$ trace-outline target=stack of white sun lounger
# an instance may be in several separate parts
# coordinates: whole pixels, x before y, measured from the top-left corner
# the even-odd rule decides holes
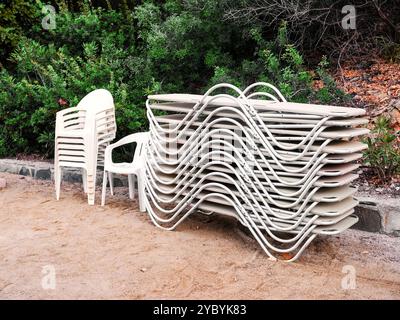
[[[221,84],[213,87],[205,95],[177,94],[167,94],[148,96],[147,110],[150,127],[150,142],[147,152],[145,180],[146,209],[154,223],[161,228],[173,229],[193,212],[211,212],[233,216],[246,226],[270,258],[282,257],[282,253],[292,261],[298,258],[302,252],[318,234],[331,235],[341,233],[357,222],[357,217],[353,215],[357,201],[353,196],[356,190],[351,184],[357,177],[358,160],[365,145],[359,142],[359,137],[368,133],[367,129],[360,127],[368,122],[363,116],[366,112],[361,109],[287,102],[280,92],[273,86],[265,83],[256,83],[242,91],[230,84]]]

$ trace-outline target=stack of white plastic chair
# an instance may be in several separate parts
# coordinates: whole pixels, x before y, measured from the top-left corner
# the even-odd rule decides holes
[[[68,108],[57,113],[55,137],[55,152],[54,175],[56,191],[56,198],[59,199],[63,167],[71,167],[82,168],[82,177],[84,189],[88,197],[88,204],[94,205],[97,167],[104,162],[104,152],[107,145],[115,138],[116,130],[115,112],[113,98],[110,92],[104,89],[99,89],[91,92],[82,99],[76,107]]]
[[[357,137],[368,133],[368,129],[356,127],[367,123],[362,109],[295,103],[287,102],[280,92],[270,84],[256,83],[242,91],[230,84],[221,84],[213,87],[204,96],[184,94],[171,94],[148,96],[147,111],[151,133],[146,155],[145,198],[146,210],[155,224],[160,228],[172,230],[191,214],[199,210],[232,216],[239,220],[251,233],[269,257],[273,259],[285,256],[288,261],[295,261],[317,235],[333,235],[344,231],[357,222],[357,217],[353,213],[358,202],[353,196],[356,189],[349,185],[358,177],[354,172],[358,166],[355,161],[360,158],[365,145],[359,142]],[[166,115],[155,116],[154,110],[162,110]],[[231,94],[217,93],[222,89],[228,89]]]

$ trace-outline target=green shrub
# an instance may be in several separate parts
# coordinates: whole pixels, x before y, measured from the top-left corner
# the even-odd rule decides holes
[[[55,39],[66,31],[72,37],[70,42],[66,39],[59,42],[40,43],[32,39],[22,38],[11,58],[16,67],[14,75],[4,69],[0,74],[0,156],[9,156],[19,153],[40,153],[48,156],[52,155],[55,116],[56,112],[67,106],[75,106],[86,93],[98,88],[106,88],[114,95],[119,132],[120,136],[147,128],[144,107],[145,95],[154,92],[153,89],[158,87],[150,80],[144,83],[131,79],[128,70],[136,67],[130,56],[131,50],[124,50],[124,42],[118,29],[113,32],[109,30],[102,30],[100,21],[123,21],[121,14],[114,11],[105,11],[97,8],[85,15],[61,12],[57,20],[58,27],[52,32]],[[85,30],[70,27],[78,24],[85,26]],[[96,36],[86,32],[94,27]],[[139,74],[143,70],[138,64],[138,70],[131,70]],[[135,85],[139,85],[136,90],[131,88]]]
[[[303,57],[287,39],[285,23],[279,29],[275,40],[267,40],[257,27],[242,28],[223,20],[222,0],[187,0],[147,1],[135,6],[134,11],[106,9],[90,5],[91,1],[85,1],[71,12],[71,2],[57,0],[56,29],[44,31],[41,26],[41,1],[37,0],[33,8],[32,21],[29,33],[20,34],[7,66],[0,73],[0,157],[12,156],[18,153],[37,153],[52,157],[55,115],[57,111],[69,106],[75,106],[82,97],[96,88],[107,88],[114,96],[119,137],[148,128],[145,107],[146,96],[153,93],[170,92],[184,92],[201,93],[217,82],[229,82],[242,88],[256,81],[265,81],[276,85],[289,100],[302,102],[313,101],[331,102],[341,98],[333,81],[326,72],[326,63],[322,63],[315,74],[326,84],[322,90],[314,90],[312,86],[313,76],[305,67]]]
[[[375,126],[371,133],[371,136],[364,140],[367,144],[368,148],[364,153],[364,158],[366,163],[373,168],[383,184],[389,182],[393,175],[400,173],[400,147],[399,138],[390,126],[390,119],[382,116],[376,119]]]
[[[23,35],[28,32],[31,24],[35,20],[39,13],[36,6],[32,1],[18,0],[3,0],[0,4],[0,69],[4,61],[8,58],[10,54],[15,48]]]
[[[340,103],[349,99],[342,91],[338,89],[333,78],[329,74],[327,70],[329,64],[324,56],[316,69],[315,76],[305,67],[303,58],[299,51],[288,41],[286,28],[286,24],[282,23],[277,33],[276,39],[270,41],[266,41],[261,33],[260,29],[252,28],[249,33],[252,40],[256,43],[255,52],[255,60],[250,60],[244,59],[239,67],[232,68],[228,65],[216,65],[214,69],[214,74],[211,80],[211,84],[215,84],[221,82],[230,82],[240,87],[244,87],[257,81],[264,81],[275,85],[289,101],[299,102],[334,103]],[[313,89],[313,80],[322,80],[323,87],[320,89]]]

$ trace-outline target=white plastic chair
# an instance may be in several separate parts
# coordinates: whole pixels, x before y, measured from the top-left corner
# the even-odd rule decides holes
[[[149,132],[144,132],[142,133],[134,133],[123,138],[117,142],[107,146],[105,153],[104,172],[103,176],[102,199],[102,207],[105,203],[106,190],[107,182],[107,178],[110,182],[110,187],[111,195],[113,195],[113,173],[120,174],[124,174],[128,175],[129,195],[130,199],[134,199],[135,183],[135,179],[137,180],[138,186],[139,207],[141,212],[145,212],[144,199],[144,190],[143,177],[145,165],[145,147],[149,139]],[[133,161],[130,163],[122,162],[124,163],[114,163],[112,160],[112,151],[116,148],[130,143],[136,143],[136,148],[134,154]]]
[[[113,98],[110,92],[104,89],[98,89],[91,92],[82,99],[77,106],[57,112],[56,121],[54,175],[56,191],[56,197],[59,201],[62,176],[62,167],[73,167],[82,168],[82,177],[84,190],[88,196],[88,204],[94,205],[97,166],[104,161],[104,155],[105,147],[115,138],[116,130],[115,111]]]

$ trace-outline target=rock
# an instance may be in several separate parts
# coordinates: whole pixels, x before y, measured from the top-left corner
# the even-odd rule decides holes
[[[6,188],[6,186],[7,184],[5,179],[1,178],[0,179],[0,190]]]
[[[371,232],[380,232],[382,228],[382,219],[378,209],[374,203],[368,203],[364,202],[359,204],[355,209],[354,213],[360,220],[352,227],[355,229]]]
[[[63,173],[63,180],[66,181],[76,183],[81,183],[82,181],[82,174],[81,170],[77,171],[68,171],[64,170]]]
[[[36,179],[49,180],[50,180],[51,176],[51,172],[50,169],[37,169],[36,174]]]
[[[393,207],[387,207],[385,211],[386,216],[385,223],[385,231],[390,234],[394,234],[394,235],[398,236],[400,232],[400,216],[399,212],[396,212]]]
[[[30,170],[29,169],[29,168],[22,166],[19,171],[19,175],[28,176],[32,175],[31,174]]]
[[[124,186],[124,185],[122,181],[119,177],[113,177],[114,187],[120,187]]]
[[[0,167],[0,172],[5,172],[14,174],[18,174],[19,170],[19,165],[8,160],[4,159],[5,160],[1,160]]]

